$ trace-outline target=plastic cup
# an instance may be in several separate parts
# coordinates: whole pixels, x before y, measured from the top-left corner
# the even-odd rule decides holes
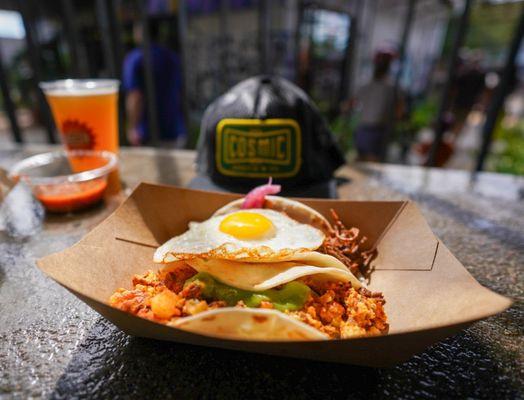
[[[57,127],[59,131],[66,150],[95,150],[108,151],[118,154],[118,117],[117,106],[119,81],[110,79],[66,79],[39,83],[49,103]],[[117,193],[120,189],[118,171],[114,171],[109,178],[108,193]]]

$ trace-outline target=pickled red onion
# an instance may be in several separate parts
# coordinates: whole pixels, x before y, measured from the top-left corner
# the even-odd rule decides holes
[[[266,195],[278,194],[281,190],[281,185],[276,185],[272,184],[272,178],[269,178],[269,182],[267,184],[259,186],[253,189],[245,196],[241,209],[259,208],[263,208],[264,203]]]

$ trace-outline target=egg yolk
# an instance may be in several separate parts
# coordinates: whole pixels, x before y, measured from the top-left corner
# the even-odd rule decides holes
[[[252,212],[245,212],[241,211],[232,214],[224,218],[221,222],[219,228],[220,231],[239,239],[258,239],[274,232],[274,226],[270,219],[260,214]]]

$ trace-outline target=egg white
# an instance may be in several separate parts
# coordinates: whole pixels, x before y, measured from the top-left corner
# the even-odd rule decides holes
[[[300,223],[279,212],[268,209],[250,209],[245,211],[261,214],[270,220],[275,228],[271,235],[256,239],[243,240],[220,231],[219,227],[222,220],[234,212],[212,217],[200,223],[194,222],[189,223],[189,230],[182,234],[171,239],[158,248],[154,255],[154,262],[165,263],[198,257],[250,261],[269,262],[288,259],[297,253],[312,251],[320,247],[324,239],[324,234],[318,229],[310,225]]]

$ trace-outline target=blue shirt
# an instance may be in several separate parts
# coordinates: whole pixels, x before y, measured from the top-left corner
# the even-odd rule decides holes
[[[159,129],[159,139],[164,140],[172,140],[186,133],[181,102],[181,82],[180,63],[176,54],[167,48],[152,44],[151,49],[153,74],[155,87],[155,96]],[[138,129],[143,140],[149,140],[148,114],[143,61],[143,53],[141,48],[137,48],[128,53],[124,61],[123,70],[123,86],[125,91],[138,90],[144,95],[144,109],[139,124]]]

